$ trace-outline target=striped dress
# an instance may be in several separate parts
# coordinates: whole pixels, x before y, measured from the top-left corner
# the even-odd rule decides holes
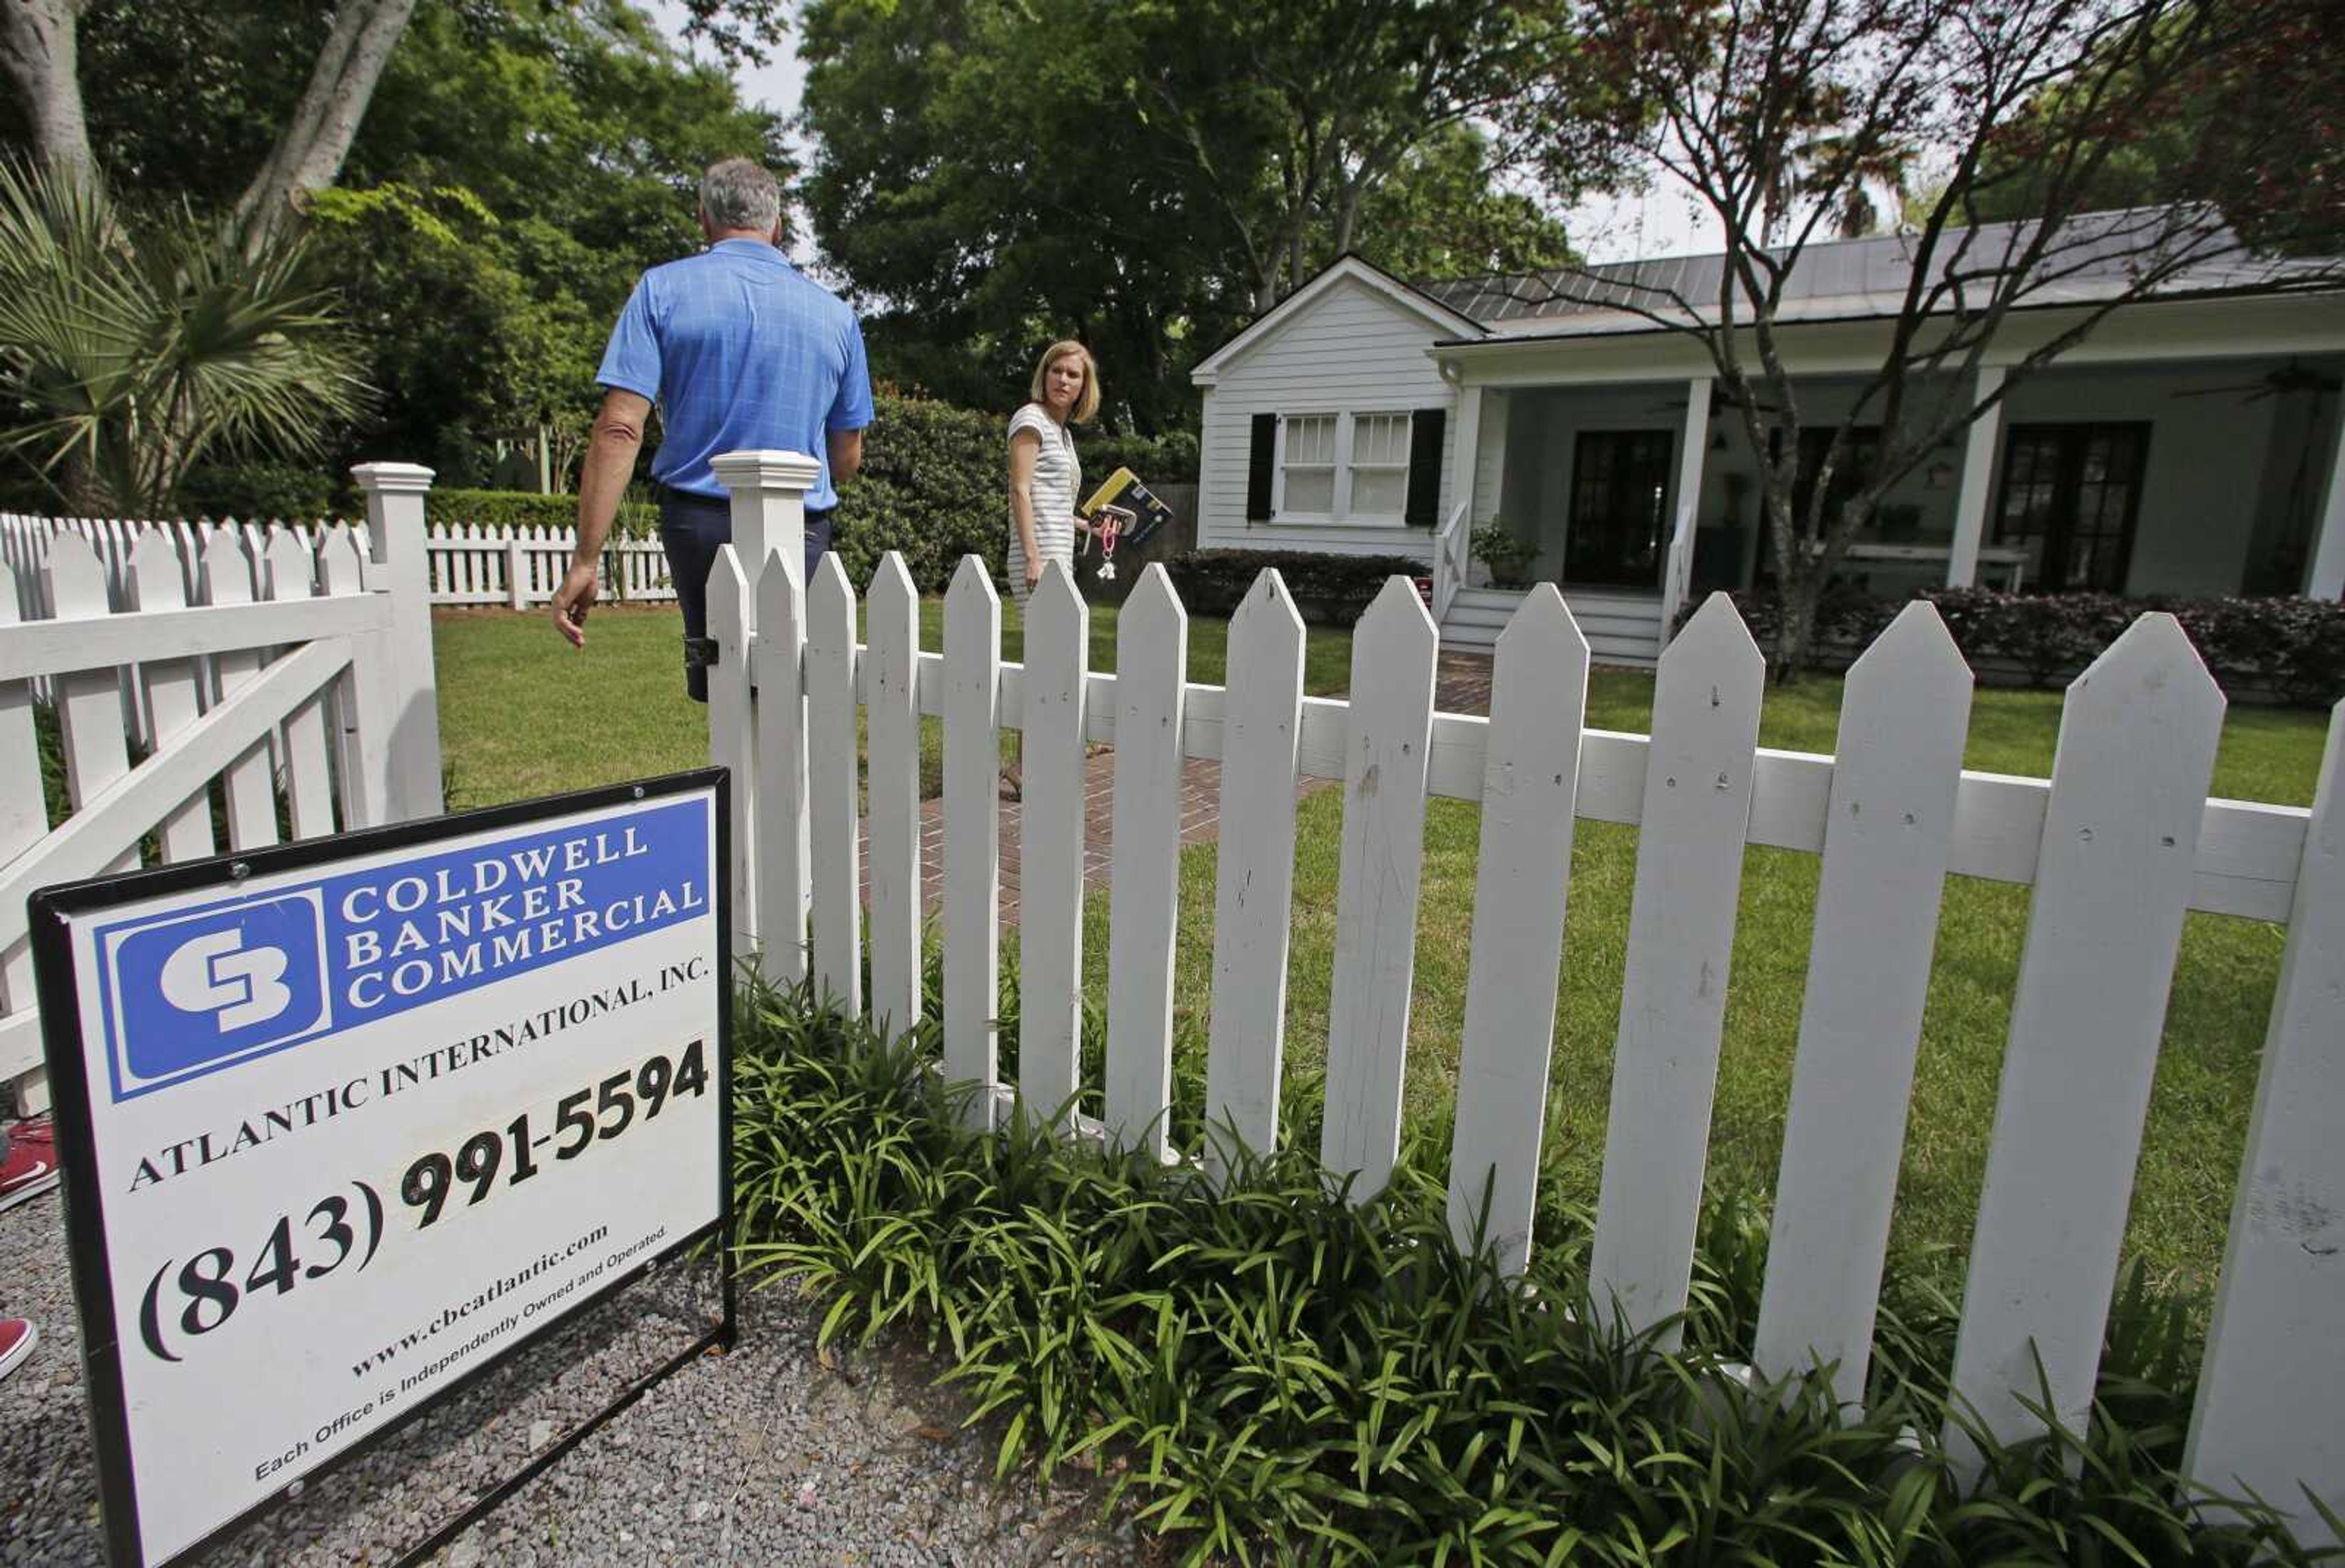
[[[1011,437],[1023,429],[1035,430],[1041,441],[1030,491],[1035,534],[1044,561],[1059,561],[1072,573],[1076,532],[1074,518],[1082,473],[1071,436],[1039,403],[1029,402],[1016,412],[1009,422],[1008,432]],[[1024,550],[1013,509],[1009,524],[1007,573],[1011,594],[1022,611],[1029,596]]]

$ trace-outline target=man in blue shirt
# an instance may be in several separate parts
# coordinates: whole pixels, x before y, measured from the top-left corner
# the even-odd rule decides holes
[[[850,308],[794,268],[779,250],[780,197],[774,177],[751,159],[729,159],[709,167],[700,185],[700,221],[710,247],[700,254],[653,268],[638,281],[614,329],[596,379],[607,389],[582,470],[574,561],[552,604],[557,628],[573,645],[584,649],[584,622],[596,595],[595,566],[634,466],[653,403],[660,406],[665,437],[652,464],[660,504],[662,538],[685,621],[686,691],[705,703],[706,587],[710,570],[731,532],[728,495],[712,472],[710,459],[731,450],[783,450],[812,454],[822,469],[805,500],[807,578],[830,543],[838,485],[857,471],[873,404],[859,325]]]

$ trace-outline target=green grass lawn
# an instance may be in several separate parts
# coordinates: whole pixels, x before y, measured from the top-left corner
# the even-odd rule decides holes
[[[706,759],[706,713],[681,696],[675,612],[629,610],[598,613],[584,655],[560,645],[543,615],[452,615],[437,624],[444,744],[457,804],[476,804],[702,764]],[[2263,924],[2194,914],[2186,927],[2133,1209],[2129,1245],[2167,1275],[2206,1277],[2218,1261],[2283,933]],[[1912,1109],[1895,1233],[1903,1245],[1952,1249],[1940,1266],[1956,1268],[1976,1205],[2028,903],[2027,889],[1959,878],[1948,882]],[[1814,856],[1753,848],[1746,855],[1723,1056],[1711,1139],[1712,1179],[1748,1190],[1771,1189],[1789,1087],[1818,872]],[[1584,821],[1578,826],[1552,1077],[1549,1144],[1592,1201],[1600,1165],[1635,855],[1635,829]],[[1465,803],[1429,804],[1407,1084],[1410,1117],[1437,1126],[1454,1084],[1471,927],[1478,813]],[[1300,807],[1288,1013],[1291,1067],[1324,1060],[1342,809],[1341,792],[1327,791]],[[2323,740],[2319,714],[2241,707],[2228,719],[2213,788],[2218,795],[2308,804]],[[1974,768],[2041,776],[2048,771],[2059,717],[2058,693],[1981,690],[1974,703],[1967,761]],[[1178,985],[1185,1049],[1199,1049],[1208,1005],[1215,848],[1203,845],[1183,852]],[[1819,677],[1770,693],[1761,721],[1763,744],[1832,752],[1841,683]],[[1651,678],[1603,670],[1591,683],[1589,723],[1633,732],[1649,727]],[[1311,692],[1342,690],[1348,639],[1315,631],[1305,676]],[[1222,683],[1225,623],[1192,619],[1191,678]],[[1088,914],[1087,956],[1092,984],[1104,991],[1108,901],[1101,896]],[[1114,608],[1093,612],[1093,668],[1113,668]],[[941,605],[923,605],[923,645],[940,646]],[[1005,659],[1023,649],[1014,607],[1003,605]]]

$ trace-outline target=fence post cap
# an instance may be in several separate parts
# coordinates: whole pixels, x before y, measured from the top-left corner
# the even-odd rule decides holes
[[[360,488],[371,493],[421,493],[430,490],[436,470],[415,464],[398,462],[371,462],[353,466],[350,472]]]
[[[730,491],[737,492],[746,488],[803,491],[810,489],[821,473],[821,464],[816,458],[793,450],[738,450],[716,455],[709,460],[717,480]]]

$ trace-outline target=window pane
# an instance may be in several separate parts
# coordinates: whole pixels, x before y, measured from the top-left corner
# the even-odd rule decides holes
[[[1332,469],[1291,469],[1287,471],[1284,501],[1285,511],[1305,513],[1332,513],[1334,502],[1334,473]]]
[[[1334,447],[1335,420],[1333,416],[1310,416],[1290,419],[1287,423],[1286,460],[1291,464],[1333,464],[1335,456]]]
[[[1358,465],[1404,465],[1407,460],[1408,415],[1403,414],[1355,416],[1352,461]]]
[[[1406,471],[1405,468],[1384,468],[1355,470],[1353,481],[1352,509],[1356,515],[1399,515],[1405,509],[1406,494]]]

